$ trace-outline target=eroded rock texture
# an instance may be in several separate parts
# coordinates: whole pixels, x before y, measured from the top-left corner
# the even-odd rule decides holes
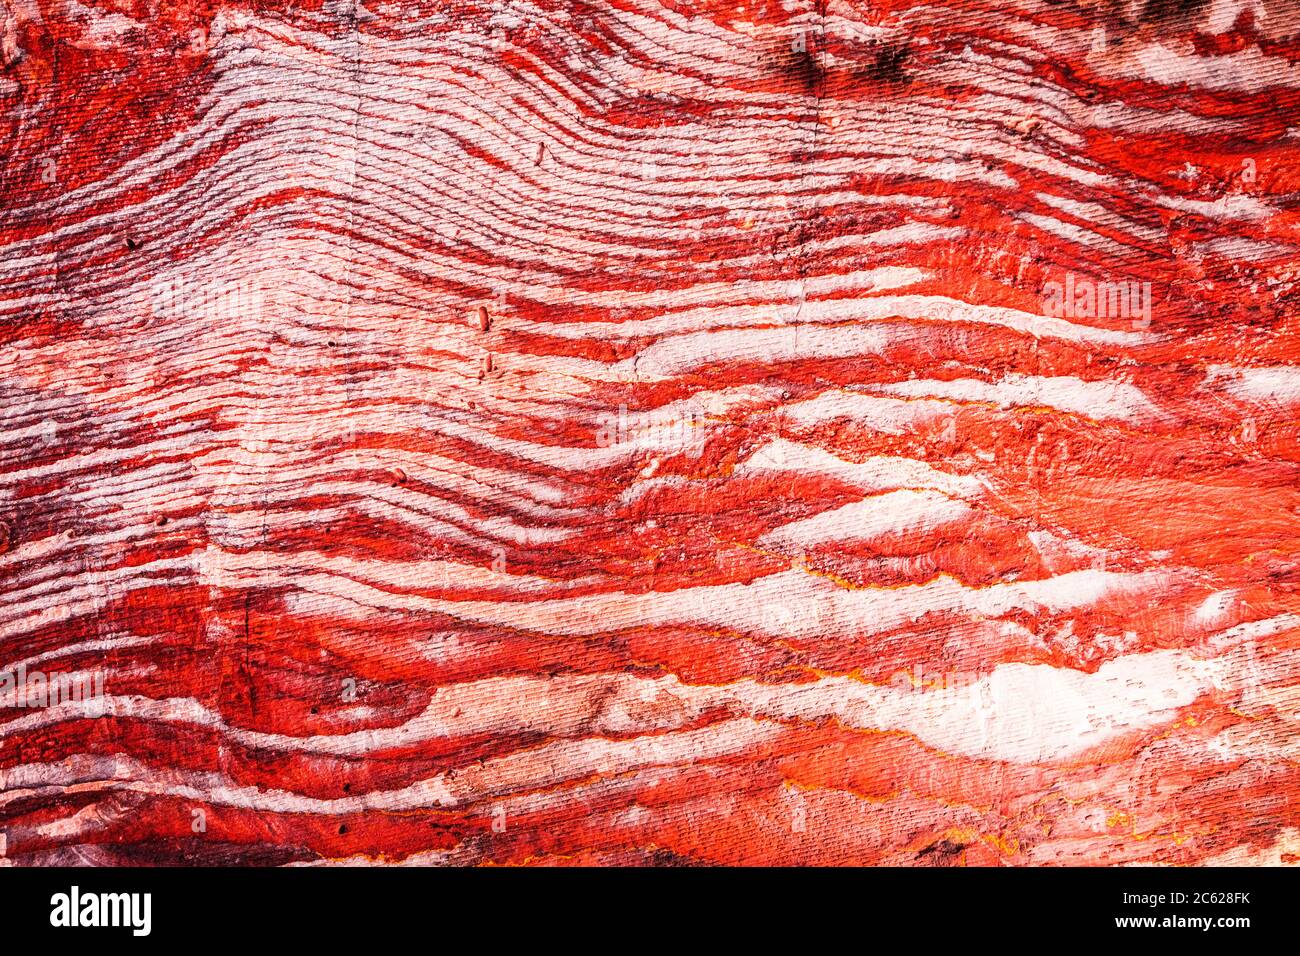
[[[3,156],[0,168],[0,651],[0,826],[8,859],[21,863],[240,862],[1058,864],[1291,862],[1298,852],[1300,342],[1297,324],[1300,14],[1292,0],[902,0],[362,2],[6,0],[0,25]]]

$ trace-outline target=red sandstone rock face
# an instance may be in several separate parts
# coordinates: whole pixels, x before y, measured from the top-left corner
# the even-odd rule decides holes
[[[1292,862],[1298,852],[1300,342],[1297,337],[1300,17],[1292,0],[823,2],[179,3],[7,0],[0,14],[4,155],[0,165],[0,668],[0,829],[17,863],[243,862],[1060,864]],[[89,700],[48,690],[83,676],[104,681]]]

